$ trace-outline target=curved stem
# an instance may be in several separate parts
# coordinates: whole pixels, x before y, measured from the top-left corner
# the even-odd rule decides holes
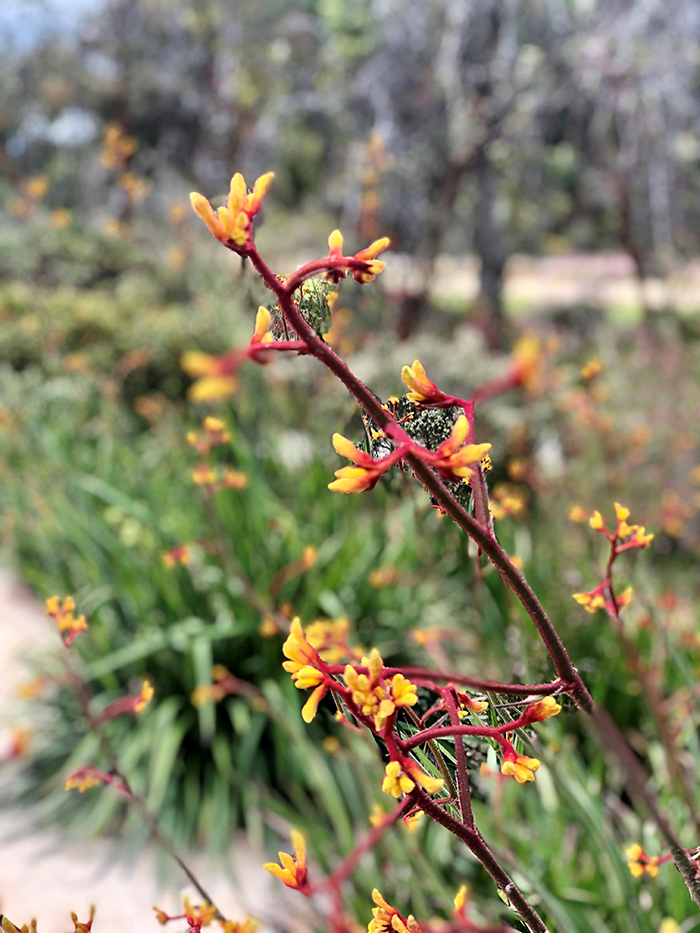
[[[444,810],[426,793],[417,787],[414,792],[416,801],[429,817],[442,825],[458,838],[463,841],[483,866],[516,910],[531,933],[547,933],[547,928],[537,913],[499,862],[478,831],[461,823]]]
[[[588,712],[592,712],[592,698],[571,661],[562,641],[537,598],[522,576],[513,565],[491,532],[472,518],[450,493],[435,473],[414,454],[407,454],[406,458],[415,473],[440,506],[466,534],[474,540],[500,572],[506,583],[511,586],[531,618],[549,654],[558,676],[578,706]],[[278,280],[256,251],[250,253],[250,260],[265,282],[277,295],[281,308],[296,331],[305,341],[308,351],[331,370],[353,395],[373,419],[387,434],[400,443],[412,444],[410,437],[398,427],[376,397],[351,371],[330,346],[318,337],[297,308],[287,287]]]
[[[465,748],[462,736],[455,735],[455,754],[457,779],[461,813],[463,822],[472,829],[476,829],[471,805],[471,798]],[[457,703],[454,688],[447,688],[442,694],[453,726],[459,726],[460,722]]]

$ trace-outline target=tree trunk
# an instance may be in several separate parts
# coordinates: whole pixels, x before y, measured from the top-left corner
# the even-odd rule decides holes
[[[496,194],[496,173],[485,148],[476,155],[475,174],[478,192],[475,221],[474,246],[481,263],[479,294],[476,303],[476,317],[486,336],[487,345],[492,349],[503,350],[505,334],[503,306],[503,279],[507,254],[494,214]]]

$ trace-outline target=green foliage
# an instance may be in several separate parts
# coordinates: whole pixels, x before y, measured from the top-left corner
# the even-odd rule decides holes
[[[421,493],[383,483],[369,497],[334,496],[325,489],[334,465],[328,442],[338,402],[321,374],[282,375],[274,366],[247,370],[239,396],[224,416],[232,431],[231,443],[215,450],[215,464],[247,472],[249,487],[206,494],[189,479],[197,455],[185,444],[182,410],[166,408],[150,429],[87,372],[65,372],[58,355],[53,363],[3,370],[2,456],[7,468],[1,498],[4,544],[40,596],[73,592],[92,626],[72,647],[100,707],[150,677],[157,699],[138,719],[122,718],[109,725],[124,770],[174,837],[223,847],[238,823],[261,840],[274,813],[303,828],[319,865],[330,868],[367,828],[367,816],[377,802],[387,809],[376,747],[338,727],[324,704],[310,728],[298,716],[303,698],[280,668],[282,634],[265,638],[259,630],[262,618],[289,603],[306,624],[319,616],[349,616],[363,645],[377,645],[389,661],[441,666],[449,645],[449,666],[466,673],[536,681],[550,677],[549,664],[524,615],[492,569],[478,578],[465,539],[431,509]],[[503,851],[518,883],[553,926],[577,932],[644,930],[665,915],[682,917],[689,908],[671,868],[654,884],[651,914],[634,901],[639,886],[624,866],[623,846],[642,838],[648,851],[660,851],[661,842],[627,808],[617,774],[608,770],[578,718],[541,725],[524,750],[545,762],[533,787],[504,786],[501,800],[496,779],[473,772],[475,807],[485,835]],[[662,799],[682,825],[686,811],[663,767],[663,755],[637,682],[626,668],[615,631],[573,604],[571,590],[594,578],[599,544],[590,530],[570,525],[565,516],[574,500],[590,508],[623,496],[596,466],[600,453],[591,441],[571,450],[565,475],[531,487],[528,522],[504,519],[497,524],[503,547],[524,559],[527,576],[558,622],[597,701],[615,709],[619,725],[636,731]],[[22,777],[26,803],[42,796],[41,818],[94,833],[118,826],[126,833],[143,833],[139,818],[110,793],[65,794],[65,775],[100,755],[70,691],[56,686],[34,708],[38,743]],[[494,916],[492,888],[476,864],[435,826],[409,834],[400,826],[357,868],[349,902],[361,917],[368,913],[369,892],[381,876],[381,892],[421,916],[447,912],[455,889],[466,879]],[[693,690],[695,658],[652,608],[655,592],[689,593],[683,563],[669,564],[660,553],[642,557],[640,597],[657,619],[652,629],[633,628],[634,642],[646,656],[667,656],[662,673],[669,693]],[[504,479],[504,463],[532,456],[539,439],[558,431],[567,445],[582,429],[542,398],[528,402],[529,438],[501,428],[526,414],[511,399],[491,406],[484,432],[501,452],[490,480],[493,489]],[[196,710],[189,699],[195,686],[210,682],[212,663],[221,663],[261,692],[265,703],[238,695]],[[280,585],[280,571],[311,545],[318,550],[314,567]],[[190,566],[165,569],[159,555],[184,542],[194,544]],[[628,487],[633,498],[644,497],[643,475],[654,475],[654,458],[665,454],[652,445],[647,466]],[[442,633],[423,647],[407,636],[411,630]],[[389,567],[388,584],[377,588],[368,576]],[[55,677],[61,664],[48,656],[38,666]],[[633,417],[634,375],[631,388],[620,418]],[[410,866],[422,873],[424,884],[408,883]],[[444,742],[443,757],[452,761],[451,746]]]

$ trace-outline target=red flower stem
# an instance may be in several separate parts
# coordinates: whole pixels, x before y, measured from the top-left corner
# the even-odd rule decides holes
[[[509,722],[496,727],[484,726],[454,725],[429,728],[402,741],[403,748],[408,751],[426,742],[442,738],[464,736],[474,736],[498,739],[505,734],[523,727],[530,723],[522,716],[520,719]]]
[[[558,676],[578,706],[589,713],[592,709],[592,698],[571,661],[560,637],[534,593],[500,546],[491,532],[470,516],[450,493],[438,477],[416,454],[408,453],[405,458],[423,484],[439,505],[468,536],[472,538],[497,568],[505,581],[515,592],[534,624],[549,654]],[[305,320],[293,300],[294,276],[283,283],[276,278],[254,247],[249,254],[249,258],[265,283],[277,295],[281,309],[294,329],[304,340],[310,353],[331,370],[389,437],[402,444],[412,444],[410,437],[398,427],[376,397],[351,371],[327,343],[318,337]],[[304,267],[295,275],[313,269],[310,274],[329,268],[329,260],[319,260]]]
[[[663,694],[655,678],[639,654],[633,641],[626,632],[622,620],[612,580],[612,567],[620,551],[613,537],[611,541],[611,551],[607,569],[607,579],[600,585],[606,588],[610,598],[605,610],[614,622],[630,668],[639,681],[646,704],[655,722],[665,755],[670,776],[679,789],[693,823],[696,835],[700,838],[700,820],[694,799],[694,789],[689,780],[689,776],[678,759],[674,736],[666,714],[663,709]]]
[[[561,691],[569,694],[580,709],[594,716],[602,736],[624,766],[629,777],[628,787],[631,796],[646,806],[669,844],[674,860],[695,902],[700,906],[700,881],[695,864],[680,845],[665,818],[658,809],[654,796],[646,789],[646,776],[634,753],[605,710],[594,707],[592,698],[571,660],[560,637],[534,593],[498,543],[492,530],[483,528],[452,496],[436,474],[414,453],[405,456],[416,475],[440,507],[483,551],[515,593],[533,622],[557,672]],[[245,253],[265,283],[277,296],[283,313],[306,343],[308,350],[337,377],[388,436],[400,443],[410,443],[410,437],[398,427],[371,392],[307,323],[294,303],[292,293],[305,279],[316,273],[335,268],[332,260],[326,259],[307,264],[283,284],[275,277],[253,244]],[[546,933],[545,926],[478,834],[443,811],[427,794],[416,788],[416,792],[426,813],[464,841],[509,898],[533,933]],[[474,396],[475,403],[518,384],[519,376],[511,371],[503,379],[483,387]]]
[[[326,880],[311,888],[310,894],[316,894],[331,888],[338,888],[352,873],[361,857],[376,845],[389,828],[407,813],[414,805],[413,793],[411,791],[393,811],[385,816],[380,823],[367,834],[342,861],[338,867]]]
[[[417,787],[412,793],[414,800],[432,820],[442,825],[465,844],[484,867],[499,888],[517,911],[531,933],[548,933],[544,923],[502,866],[476,829],[472,829],[460,822],[440,807],[437,802],[421,789]]]
[[[405,666],[403,667],[384,667],[381,676],[390,679],[395,673],[400,673],[422,686],[439,691],[436,681],[448,681],[463,685],[480,691],[498,694],[508,694],[516,696],[528,697],[532,695],[554,695],[562,692],[563,684],[560,679],[546,684],[516,684],[500,683],[447,672],[439,672],[417,667]],[[340,675],[344,673],[346,665],[335,665],[327,664],[323,667],[329,674]],[[360,673],[369,674],[369,667],[358,665],[351,665]]]
[[[305,355],[309,353],[303,340],[280,340],[269,342],[257,342],[249,344],[248,354],[254,358],[258,352],[271,351],[291,351],[296,352],[300,355]]]
[[[322,272],[334,272],[343,273],[347,271],[356,271],[363,272],[367,270],[367,260],[357,260],[352,257],[340,257],[336,259],[326,257],[308,263],[298,269],[283,282],[276,281],[290,296],[308,279]],[[251,262],[257,253],[256,247],[250,254]]]
[[[482,527],[453,497],[439,478],[416,454],[408,453],[405,458],[417,476],[445,513],[476,543],[496,567],[505,581],[513,590],[533,622],[545,646],[560,680],[564,683],[566,691],[580,708],[590,713],[593,708],[593,701],[557,632],[539,601],[521,574],[512,564],[506,553],[488,529]],[[307,323],[292,299],[292,293],[296,286],[293,277],[282,283],[275,276],[254,248],[249,254],[251,262],[267,286],[276,294],[281,308],[293,328],[305,342],[311,354],[337,377],[387,435],[402,444],[413,444],[412,440],[392,419],[381,403]],[[311,275],[329,268],[329,260],[320,260],[302,267],[296,275],[313,268]]]
[[[656,824],[667,844],[674,862],[684,881],[694,902],[700,908],[700,875],[697,869],[697,864],[690,857],[687,850],[682,847],[666,818],[659,809],[654,795],[647,787],[648,778],[642,765],[605,708],[595,706],[593,713],[593,718],[600,736],[622,765],[625,772],[625,788],[636,805],[647,811]]]
[[[455,735],[455,756],[457,781],[462,821],[474,831],[475,826],[471,803],[469,780],[464,742],[460,735]],[[454,687],[448,687],[441,692],[453,726],[460,726],[460,721]]]
[[[175,861],[205,902],[213,906],[216,911],[215,917],[221,921],[227,920],[192,870],[178,853],[173,843],[161,830],[157,816],[150,811],[144,798],[133,792],[126,776],[119,766],[117,752],[104,728],[104,722],[95,717],[91,710],[92,695],[87,682],[76,672],[72,656],[67,651],[65,658],[69,682],[73,687],[91,731],[97,738],[103,753],[110,763],[110,773],[122,783],[121,791],[130,798],[130,802],[139,810],[150,830],[151,836]]]
[[[493,397],[511,389],[519,384],[520,378],[517,372],[510,371],[505,376],[484,384],[475,391],[473,398],[473,402],[480,402]]]
[[[466,534],[474,540],[498,570],[504,580],[513,590],[534,624],[551,659],[564,690],[583,711],[592,712],[593,701],[578,672],[572,663],[561,639],[536,596],[521,574],[514,566],[494,536],[479,525],[454,498],[434,472],[413,455],[408,453],[406,459],[411,465],[415,473],[438,504]]]

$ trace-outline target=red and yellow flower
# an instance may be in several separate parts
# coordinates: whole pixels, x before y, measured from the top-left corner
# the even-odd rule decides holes
[[[285,852],[278,852],[280,863],[266,863],[263,867],[280,880],[288,887],[299,891],[308,895],[310,889],[307,878],[305,843],[304,837],[298,831],[294,830],[291,835],[292,842],[294,849],[294,857]]]
[[[309,642],[306,637],[299,618],[295,617],[291,622],[290,633],[283,646],[283,652],[287,660],[283,664],[284,669],[291,674],[293,682],[298,689],[313,689],[313,692],[302,708],[301,715],[305,722],[310,723],[315,716],[319,705],[328,690],[330,678],[324,673],[324,663],[318,653]]]
[[[335,471],[336,480],[328,485],[329,490],[344,493],[359,493],[372,489],[379,481],[385,472],[401,459],[403,453],[400,448],[380,460],[376,460],[369,454],[360,450],[342,435],[335,433],[332,438],[333,447],[338,454],[352,461],[355,466],[347,466]]]
[[[517,754],[510,742],[503,747],[503,762],[501,768],[501,774],[508,776],[513,776],[518,783],[521,784],[535,780],[535,773],[540,767],[540,760]]]
[[[414,403],[426,405],[444,402],[446,397],[427,376],[424,368],[419,361],[415,360],[412,366],[405,365],[401,372],[401,379],[408,389],[407,398]]]
[[[215,212],[208,200],[198,192],[191,192],[190,199],[194,210],[207,226],[210,231],[220,242],[233,247],[237,251],[245,251],[252,243],[252,220],[260,210],[263,197],[275,174],[271,172],[257,178],[251,193],[247,193],[246,185],[243,176],[237,172],[231,180],[230,188],[226,203]]]
[[[361,283],[367,283],[373,281],[375,277],[383,271],[385,263],[376,259],[376,256],[388,248],[390,244],[389,238],[385,237],[375,241],[368,247],[358,252],[352,257],[343,257],[343,237],[340,231],[335,229],[328,238],[329,252],[329,258],[336,260],[342,260],[346,269],[352,269],[354,279]],[[340,277],[344,276],[345,270],[339,270]]]
[[[442,442],[434,453],[425,459],[439,472],[443,479],[453,482],[461,480],[468,480],[474,475],[476,466],[486,455],[491,448],[491,444],[465,444],[470,430],[466,415],[460,415],[454,424],[449,438]]]
[[[69,595],[62,602],[58,596],[53,596],[46,600],[46,606],[48,615],[56,620],[58,630],[66,647],[70,646],[79,632],[87,630],[88,626],[84,615],[75,616],[76,605],[73,597]]]

